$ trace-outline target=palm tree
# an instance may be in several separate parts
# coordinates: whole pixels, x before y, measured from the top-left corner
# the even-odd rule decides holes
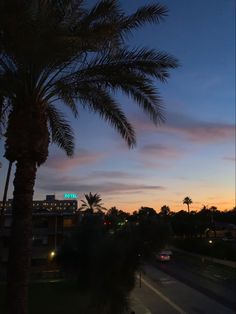
[[[123,12],[118,0],[102,0],[90,8],[85,8],[82,0],[69,0],[65,1],[53,0],[30,0],[26,1],[12,0],[1,0],[0,6],[0,121],[7,123],[5,135],[5,157],[11,162],[16,162],[12,210],[12,232],[8,263],[7,303],[9,314],[27,314],[28,284],[31,250],[32,228],[32,204],[37,168],[47,160],[49,143],[55,143],[66,152],[69,157],[73,156],[74,146],[73,132],[60,106],[64,103],[77,118],[79,107],[87,107],[92,113],[97,113],[117,130],[131,148],[135,143],[135,132],[113,95],[113,91],[122,91],[133,99],[144,111],[154,123],[163,122],[163,103],[152,79],[164,82],[169,78],[169,69],[177,68],[177,60],[169,54],[147,48],[133,49],[127,46],[127,36],[134,30],[146,23],[159,23],[167,14],[166,7],[156,4],[142,7],[132,14],[128,15]]]
[[[161,208],[161,215],[165,216],[169,215],[170,211],[170,210],[169,206],[165,205],[164,204]]]
[[[191,198],[187,197],[185,197],[183,201],[183,204],[186,204],[188,209],[188,214],[189,212],[189,205],[193,203],[192,202]]]
[[[91,192],[88,194],[84,194],[86,201],[82,200],[81,199],[82,205],[79,209],[80,211],[84,211],[87,213],[92,213],[90,214],[97,213],[95,212],[101,213],[107,209],[101,205],[103,205],[101,202],[102,200],[99,194],[95,193],[96,194],[92,194]]]

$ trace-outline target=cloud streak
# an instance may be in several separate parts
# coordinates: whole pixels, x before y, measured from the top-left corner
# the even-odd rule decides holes
[[[65,171],[69,170],[75,167],[79,167],[93,164],[97,163],[101,161],[106,157],[106,153],[98,152],[91,152],[83,150],[79,150],[81,151],[72,158],[68,158],[60,154],[50,156],[45,164],[46,167],[58,170]]]
[[[189,116],[183,114],[175,113],[168,113],[166,123],[161,127],[156,128],[154,125],[143,116],[136,116],[134,122],[137,132],[146,133],[154,133],[158,132],[177,135],[181,136],[188,140],[193,142],[206,144],[209,143],[214,143],[232,139],[234,139],[235,135],[235,126],[231,124],[213,122],[209,122],[197,120]]]
[[[153,157],[159,159],[175,159],[180,157],[186,152],[179,148],[170,146],[159,144],[147,144],[149,145],[145,145],[140,149],[140,153],[144,156]]]
[[[112,178],[113,179],[133,179],[131,178],[137,179],[141,177],[142,176],[135,175],[137,174],[132,174],[127,172],[121,171],[92,171],[87,178],[87,179],[98,178],[102,179],[103,178],[108,179]]]
[[[225,160],[235,162],[236,160],[236,158],[234,157],[230,157],[226,156],[222,158]]]
[[[101,182],[98,181],[94,183],[89,183],[84,179],[81,180],[75,177],[71,176],[54,177],[50,178],[42,176],[38,182],[37,187],[42,190],[47,192],[45,193],[58,192],[85,193],[91,192],[94,193],[112,193],[110,194],[119,193],[135,193],[139,192],[150,191],[164,190],[167,189],[163,186],[157,185],[139,184],[130,182],[128,183],[123,183],[111,181]]]

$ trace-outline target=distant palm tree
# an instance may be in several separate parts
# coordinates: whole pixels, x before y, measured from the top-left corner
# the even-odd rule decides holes
[[[165,205],[164,204],[161,208],[161,215],[165,216],[169,215],[170,211],[170,210],[169,206]]]
[[[101,213],[107,209],[101,205],[103,205],[101,202],[102,200],[99,194],[95,193],[96,194],[92,194],[91,192],[88,194],[84,194],[86,200],[81,200],[82,204],[82,205],[79,209],[79,210],[84,211],[88,213],[94,213],[98,212]]]
[[[83,5],[84,0],[30,0],[26,1],[12,0],[0,0],[0,124],[6,124],[5,157],[11,162],[16,162],[12,211],[12,232],[8,263],[7,305],[9,314],[26,314],[28,310],[27,302],[32,232],[32,204],[37,168],[47,160],[49,143],[55,143],[66,152],[69,157],[73,156],[74,146],[73,131],[63,112],[59,108],[62,104],[68,107],[77,118],[79,108],[88,108],[92,113],[97,113],[117,130],[131,148],[136,142],[134,130],[113,95],[114,91],[121,91],[132,98],[155,123],[164,121],[162,100],[152,79],[164,82],[169,78],[169,70],[177,67],[177,60],[167,53],[144,48],[129,49],[126,39],[131,32],[146,23],[158,23],[167,15],[167,8],[158,4],[145,5],[129,16],[121,9],[118,0],[102,0],[89,9]]]
[[[187,197],[185,197],[183,201],[183,204],[186,204],[188,209],[188,214],[190,210],[189,209],[189,205],[193,203],[192,202],[191,198]]]

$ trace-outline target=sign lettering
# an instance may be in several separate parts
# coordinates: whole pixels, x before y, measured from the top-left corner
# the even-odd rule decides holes
[[[71,193],[65,193],[64,196],[65,199],[73,199],[78,197],[77,194]]]

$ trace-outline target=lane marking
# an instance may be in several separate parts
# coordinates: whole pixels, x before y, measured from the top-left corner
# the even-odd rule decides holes
[[[162,284],[169,284],[176,283],[176,281],[168,278],[166,277],[162,277],[164,278],[160,278],[158,281]]]
[[[172,301],[166,296],[154,287],[144,279],[142,277],[141,281],[151,290],[155,293],[166,302],[171,306],[179,313],[183,314],[187,314],[187,312],[186,312],[176,304]]]

